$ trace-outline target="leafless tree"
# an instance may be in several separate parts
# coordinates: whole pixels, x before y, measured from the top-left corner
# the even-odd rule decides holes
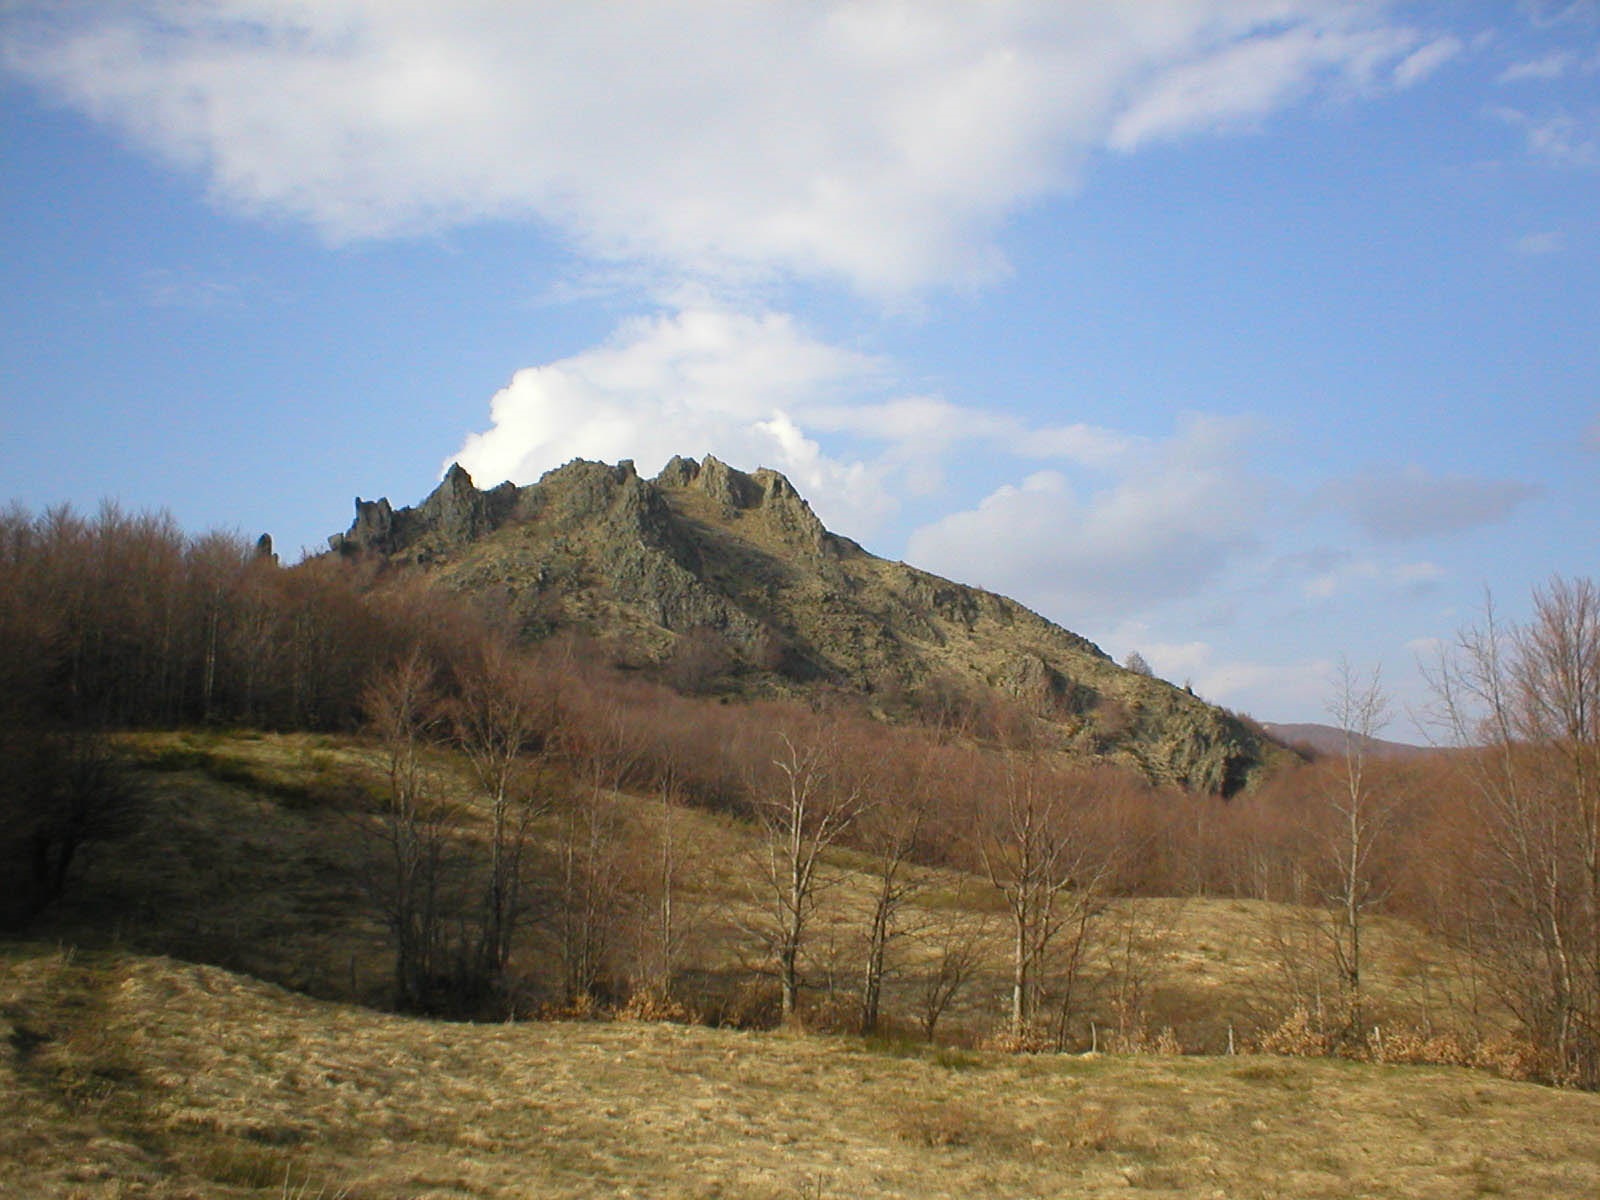
[[[434,666],[420,650],[413,650],[368,686],[364,704],[369,728],[376,739],[386,785],[376,817],[383,864],[367,881],[392,935],[395,952],[394,984],[398,1008],[430,1012],[449,999],[440,994],[449,967],[444,889],[446,840],[455,815],[440,794],[428,757],[439,738],[439,696]]]
[[[1049,769],[1036,751],[1005,751],[996,791],[980,809],[977,837],[979,855],[990,882],[1003,896],[1012,924],[1011,1026],[1020,1034],[1035,1026],[1046,989],[1046,967],[1060,936],[1066,933],[1068,956],[1065,992],[1069,1002],[1086,926],[1103,904],[1102,887],[1110,865],[1088,833],[1092,814],[1092,786],[1085,774],[1064,775]]]
[[[1370,753],[1372,742],[1388,721],[1388,701],[1377,669],[1364,677],[1342,662],[1328,711],[1342,732],[1342,752],[1338,772],[1326,794],[1332,825],[1324,844],[1332,885],[1323,896],[1334,916],[1327,934],[1340,980],[1347,1034],[1358,1036],[1363,1029],[1362,952],[1366,912],[1382,896],[1374,875],[1375,859],[1394,817],[1394,801],[1375,786]]]
[[[565,752],[575,773],[569,793],[556,811],[558,868],[555,919],[563,968],[565,997],[569,1003],[604,998],[628,907],[634,898],[630,892],[629,857],[617,793],[629,776],[640,752],[637,740],[622,708],[612,705],[588,711],[583,727],[566,730]]]
[[[996,932],[990,914],[972,910],[965,902],[965,893],[958,893],[956,903],[930,914],[928,921],[916,931],[916,941],[928,954],[915,979],[913,991],[917,1019],[927,1041],[933,1042],[937,1025],[961,994],[989,966],[991,945]]]
[[[536,762],[552,734],[555,718],[555,699],[550,678],[503,640],[491,640],[460,670],[458,693],[447,706],[452,738],[469,763],[480,795],[487,804],[490,818],[488,875],[484,886],[473,972],[487,980],[499,980],[510,958],[515,932],[525,910],[524,884],[529,835],[534,822],[547,811],[550,801]]]
[[[835,729],[826,722],[800,733],[776,733],[777,751],[762,779],[757,781],[750,801],[763,833],[760,866],[760,920],[754,927],[774,965],[780,986],[782,1017],[789,1021],[796,1015],[802,980],[801,959],[819,893],[830,881],[823,872],[823,856],[861,814],[865,798],[857,782],[842,777],[836,768]]]
[[[117,760],[110,742],[103,734],[78,730],[48,730],[6,722],[0,730],[0,750],[7,767],[0,781],[0,869],[8,881],[0,898],[0,928],[21,929],[63,896],[75,863],[91,847],[129,834],[145,814],[143,794]]]
[[[918,891],[924,878],[913,869],[934,804],[939,756],[928,740],[905,737],[892,747],[882,747],[880,734],[870,764],[863,764],[860,771],[868,799],[862,806],[854,832],[856,843],[869,855],[872,890],[868,920],[860,1009],[860,1027],[863,1033],[872,1033],[878,1026],[890,946],[903,932],[899,921],[905,905]]]
[[[1107,954],[1109,998],[1115,1026],[1115,1046],[1124,1051],[1137,1051],[1146,1044],[1148,1008],[1153,994],[1169,964],[1184,903],[1179,899],[1148,900],[1126,901],[1108,911],[1100,939]]]
[[[1493,957],[1499,993],[1546,1056],[1553,1076],[1591,1087],[1600,1086],[1600,592],[1590,580],[1556,580],[1535,592],[1533,617],[1525,627],[1500,626],[1490,602],[1482,624],[1461,634],[1454,652],[1442,658],[1432,677],[1441,719],[1462,745],[1476,748],[1460,756],[1474,787],[1482,833],[1467,910],[1456,930],[1471,926],[1476,946]]]

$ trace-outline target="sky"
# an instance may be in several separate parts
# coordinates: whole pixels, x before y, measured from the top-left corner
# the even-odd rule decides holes
[[[1594,576],[1600,473],[1600,2],[1394,3],[1316,0],[561,2],[493,0],[8,0],[0,5],[0,502],[169,511],[187,531],[269,532],[290,561],[350,524],[355,496],[418,503],[456,460],[482,485],[531,482],[570,459],[632,460],[648,476],[675,453],[785,471],[827,525],[876,553],[999,592],[1213,700],[1268,721],[1326,721],[1339,664],[1382,675],[1400,740],[1424,739],[1425,665],[1492,601],[1513,622],[1552,576]]]

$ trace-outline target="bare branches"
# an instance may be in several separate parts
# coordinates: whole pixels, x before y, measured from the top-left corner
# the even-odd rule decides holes
[[[781,993],[781,1011],[785,1021],[795,1017],[802,980],[801,955],[818,894],[828,881],[822,873],[823,855],[860,815],[864,801],[860,784],[845,778],[835,769],[837,731],[825,724],[794,734],[782,730],[775,735],[778,747],[765,778],[755,784],[751,806],[763,832],[761,870],[763,919],[758,930],[776,967]]]
[[[1549,1057],[1552,1075],[1592,1086],[1600,1084],[1600,782],[1600,592],[1590,580],[1555,580],[1534,594],[1534,614],[1526,626],[1504,629],[1488,605],[1483,624],[1461,634],[1454,654],[1443,659],[1432,678],[1442,718],[1459,741],[1477,746],[1462,759],[1476,792],[1479,836],[1475,846],[1472,888],[1458,922],[1463,937],[1470,936],[1493,955],[1501,998],[1516,1012],[1536,1045]]]

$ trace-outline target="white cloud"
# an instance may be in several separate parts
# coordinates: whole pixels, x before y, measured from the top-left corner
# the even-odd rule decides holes
[[[1577,64],[1577,56],[1569,51],[1554,51],[1534,59],[1517,62],[1504,69],[1496,80],[1502,84],[1529,81],[1547,81],[1562,78]]]
[[[785,314],[746,315],[712,307],[696,307],[665,315],[627,320],[605,344],[550,364],[521,370],[491,401],[491,428],[467,437],[456,458],[483,487],[508,479],[523,485],[572,458],[634,459],[641,474],[655,474],[675,452],[698,457],[709,452],[747,469],[766,464],[786,472],[829,524],[852,532],[871,528],[894,508],[879,466],[859,460],[847,461],[827,456],[801,425],[808,410],[880,388],[883,365],[874,358],[817,341]]]
[[[771,274],[837,279],[880,295],[990,278],[1006,268],[993,240],[1000,223],[1021,206],[1073,187],[1087,156],[1109,144],[1119,147],[1257,120],[1324,84],[1362,88],[1388,71],[1418,79],[1448,48],[1386,22],[1383,3],[1329,5],[1318,0],[1158,0],[1124,5],[877,0],[719,5],[685,1],[604,5],[467,0],[437,4],[368,0],[152,0],[60,10],[42,3],[12,14],[5,64],[166,159],[203,175],[220,204],[309,222],[336,240],[412,233],[489,219],[537,219],[594,261],[647,264],[722,280]]]
[[[1564,233],[1558,231],[1540,231],[1526,234],[1516,239],[1512,244],[1512,250],[1521,255],[1531,257],[1544,256],[1558,253],[1565,249],[1566,242]]]
[[[145,271],[140,279],[145,302],[157,308],[209,311],[241,308],[245,304],[247,292],[255,288],[259,281],[252,279],[227,279],[207,276],[191,270],[156,268]]]
[[[1042,470],[992,493],[975,509],[952,514],[916,531],[910,539],[907,558],[926,568],[1013,595],[1080,629],[1092,619],[1118,619],[1169,599],[1194,594],[1229,566],[1234,557],[1256,544],[1266,485],[1249,474],[1239,448],[1251,429],[1247,422],[1191,417],[1171,440],[1146,445],[1119,465],[1111,487],[1087,493],[1062,471]]]
[[[1323,486],[1319,498],[1323,503],[1341,511],[1369,536],[1384,541],[1405,541],[1456,533],[1505,519],[1519,505],[1539,494],[1539,488],[1519,481],[1483,479],[1457,475],[1433,475],[1417,465],[1401,469],[1373,469]]]
[[[1429,42],[1403,59],[1394,71],[1394,80],[1396,87],[1403,89],[1414,86],[1429,77],[1443,65],[1459,55],[1464,50],[1464,44],[1457,37],[1445,36]]]
[[[1117,631],[1110,643],[1141,652],[1158,676],[1180,685],[1190,685],[1196,694],[1210,701],[1245,711],[1267,720],[1285,719],[1284,713],[1311,717],[1323,711],[1333,663],[1325,658],[1272,663],[1233,657],[1204,639],[1169,643],[1151,635],[1150,630],[1138,622],[1127,622]]]
[[[1497,106],[1489,110],[1492,115],[1523,132],[1529,154],[1555,165],[1570,168],[1592,168],[1600,165],[1600,109],[1593,109],[1581,114],[1560,110],[1534,115],[1516,108]]]
[[[1445,578],[1444,569],[1430,561],[1388,562],[1373,558],[1337,555],[1334,564],[1312,576],[1303,583],[1302,590],[1308,599],[1327,600],[1365,588],[1378,587],[1416,593],[1424,590]]]
[[[642,473],[653,474],[674,454],[714,454],[741,467],[771,466],[786,472],[832,528],[852,536],[868,536],[898,507],[897,494],[930,495],[943,486],[946,459],[958,450],[978,446],[1023,460],[1044,461],[1113,473],[1150,450],[1143,438],[1083,423],[1035,427],[1010,414],[963,407],[935,395],[897,394],[891,366],[880,359],[818,340],[787,313],[739,313],[688,289],[680,295],[683,305],[670,312],[625,320],[604,344],[556,361],[518,371],[491,402],[489,428],[468,436],[455,457],[482,486],[508,479],[523,485],[575,456],[610,461],[630,457]]]
[[[1441,652],[1447,648],[1448,643],[1442,638],[1435,636],[1427,636],[1409,640],[1405,644],[1405,648],[1418,662],[1430,662],[1436,660]]]
[[[1412,31],[1389,27],[1342,27],[1338,24],[1300,23],[1215,48],[1160,73],[1115,120],[1108,141],[1113,148],[1130,151],[1144,144],[1202,130],[1216,130],[1251,124],[1303,96],[1328,74],[1361,91],[1373,87],[1381,69],[1400,60],[1394,69],[1397,86],[1409,86],[1461,48],[1453,39],[1441,39],[1408,55],[1418,36]]]
[[[1585,168],[1600,165],[1600,120],[1592,113],[1583,118],[1569,113],[1557,113],[1529,123],[1527,129],[1529,148],[1534,154],[1558,165]]]

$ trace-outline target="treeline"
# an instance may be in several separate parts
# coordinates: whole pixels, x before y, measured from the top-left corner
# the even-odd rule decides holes
[[[729,704],[675,690],[662,678],[613,667],[602,647],[568,639],[524,645],[488,610],[372,560],[331,555],[281,567],[266,548],[232,535],[185,536],[167,517],[130,516],[110,506],[91,519],[63,510],[0,516],[0,849],[9,878],[0,919],[20,927],[61,891],[80,845],[124,831],[140,812],[137,793],[115,769],[102,730],[193,725],[363,731],[381,766],[381,787],[362,823],[373,849],[361,884],[391,935],[397,1006],[474,1016],[519,1010],[531,994],[560,1003],[681,1003],[706,931],[721,923],[784,1018],[825,994],[847,999],[860,1029],[877,1025],[887,990],[910,1001],[927,1034],[1002,945],[1007,1025],[1019,1044],[1080,1045],[1092,1034],[1085,980],[1122,955],[1112,1008],[1120,1034],[1142,1037],[1133,932],[1112,918],[1117,897],[1233,897],[1284,902],[1305,916],[1280,939],[1281,981],[1306,1041],[1333,1051],[1364,1046],[1374,1011],[1368,936],[1375,916],[1407,919],[1459,950],[1460,976],[1438,1006],[1438,1027],[1465,1044],[1491,1036],[1494,1008],[1511,1014],[1535,1075],[1590,1086],[1600,1085],[1600,597],[1590,581],[1557,581],[1536,595],[1532,620],[1508,629],[1488,615],[1436,667],[1439,727],[1460,749],[1416,759],[1371,760],[1361,737],[1381,729],[1386,701],[1376,679],[1346,674],[1330,700],[1337,722],[1354,733],[1347,751],[1285,772],[1231,801],[1152,785],[1132,773],[1064,760],[1047,724],[991,694],[925,708],[926,724],[884,725],[850,702]],[[706,912],[693,873],[711,868],[677,828],[685,803],[726,814],[754,832],[748,895],[735,912]],[[924,903],[932,866],[952,868],[975,892],[958,903]],[[853,931],[844,957],[833,940],[840,927]],[[848,905],[839,855],[852,863]],[[532,961],[555,966],[530,982]]]
[[[1540,595],[1527,628],[1468,632],[1440,672],[1441,718],[1458,726],[1463,747],[1431,756],[1373,760],[1363,749],[1382,726],[1387,703],[1375,679],[1345,675],[1332,703],[1351,735],[1347,753],[1315,760],[1231,801],[1154,785],[1128,771],[1063,760],[1044,726],[996,696],[976,720],[968,706],[946,724],[888,727],[856,710],[775,703],[724,705],[603,668],[556,646],[479,678],[418,657],[390,670],[372,704],[394,763],[427,761],[416,748],[452,749],[470,760],[496,831],[475,862],[482,905],[435,916],[433,951],[401,957],[434,967],[395,989],[423,1007],[525,987],[515,947],[540,942],[556,965],[533,989],[571,1011],[595,1004],[713,1002],[690,978],[705,941],[738,945],[752,980],[765,980],[776,1020],[822,1005],[851,1028],[874,1029],[890,991],[926,1034],[979,978],[1004,977],[1006,1037],[1023,1047],[1148,1044],[1159,1032],[1146,1025],[1162,929],[1142,927],[1125,898],[1231,897],[1282,903],[1272,979],[1262,979],[1259,1009],[1284,1023],[1269,1044],[1300,1051],[1365,1054],[1401,1052],[1442,1061],[1491,1062],[1521,1074],[1590,1087],[1600,1083],[1600,901],[1596,780],[1600,686],[1600,605],[1589,583],[1559,583]],[[1372,924],[1379,917],[1404,919],[1455,953],[1414,969],[1428,977],[1420,1027],[1396,1030],[1381,998],[1394,986],[1372,967]],[[708,910],[696,873],[723,871],[674,829],[684,802],[737,815],[752,832],[739,902]],[[418,811],[398,787],[384,825],[394,846],[446,845],[456,814],[446,806]],[[518,926],[499,957],[463,954],[483,931]],[[928,894],[954,879],[966,890],[956,901]],[[563,783],[553,791],[537,781],[554,764]],[[501,771],[475,743],[502,747]],[[506,894],[522,895],[526,907],[497,908]],[[414,794],[446,794],[438,778]],[[542,821],[537,848],[523,836]]]
[[[226,532],[189,537],[167,515],[130,515],[109,504],[88,519],[63,506],[35,518],[16,507],[0,516],[0,660],[5,694],[39,720],[80,728],[156,727],[203,723],[283,729],[351,729],[360,721],[360,696],[372,671],[415,639],[447,636],[452,618],[442,597],[427,589],[377,577],[379,569],[369,561],[324,556],[281,568],[267,546]]]
[[[109,504],[91,519],[62,506],[35,517],[16,506],[0,515],[0,748],[8,767],[0,776],[0,927],[24,925],[61,893],[80,848],[127,829],[138,818],[138,793],[115,767],[103,734],[116,729],[210,725],[290,729],[357,729],[363,720],[362,696],[374,674],[408,647],[423,643],[441,658],[453,658],[455,640],[470,636],[477,619],[464,602],[411,580],[384,576],[373,562],[325,556],[282,568],[266,545],[226,533],[186,536],[167,515],[130,515]]]

